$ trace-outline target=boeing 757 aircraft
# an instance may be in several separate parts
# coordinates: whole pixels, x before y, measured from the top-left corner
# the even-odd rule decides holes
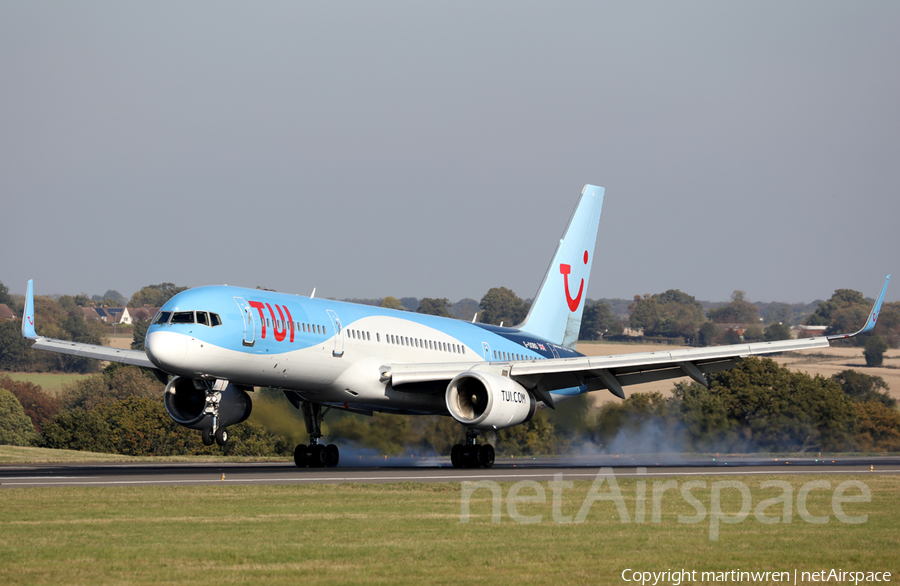
[[[494,447],[477,443],[478,432],[504,429],[530,420],[537,409],[549,408],[583,393],[605,389],[624,400],[624,386],[686,376],[706,385],[706,374],[734,367],[745,356],[828,347],[831,339],[855,336],[873,329],[887,288],[887,280],[863,328],[854,334],[714,347],[596,357],[582,356],[576,349],[604,195],[604,188],[586,184],[524,323],[509,328],[324,299],[230,286],[209,286],[187,290],[172,297],[154,318],[145,337],[145,351],[125,350],[46,338],[35,333],[33,282],[28,283],[22,333],[38,349],[152,368],[167,383],[164,400],[168,414],[181,426],[199,430],[205,445],[227,443],[227,427],[245,420],[251,412],[253,387],[280,388],[295,407],[302,410],[310,444],[297,446],[293,456],[298,467],[337,466],[340,452],[334,444],[321,445],[321,422],[331,408],[361,413],[433,414],[451,416],[467,428],[464,443],[454,445],[450,456],[454,467],[491,467],[494,462]]]

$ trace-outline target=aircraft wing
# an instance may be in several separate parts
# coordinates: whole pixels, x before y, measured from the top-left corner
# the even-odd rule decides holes
[[[37,335],[34,324],[33,280],[29,280],[26,292],[26,302],[22,325],[22,336],[35,341],[31,348],[76,356],[140,366],[145,368],[156,369],[155,365],[148,359],[144,351],[127,349],[121,349],[98,345],[94,345],[49,338]]]
[[[624,400],[624,386],[687,376],[706,386],[706,374],[732,368],[748,356],[830,347],[830,340],[850,338],[873,330],[884,298],[890,276],[889,275],[863,327],[857,333],[779,341],[616,355],[526,361],[467,364],[407,364],[389,365],[382,368],[382,378],[390,377],[393,386],[401,388],[405,385],[412,389],[423,383],[452,380],[456,376],[468,370],[490,370],[513,379],[550,407],[554,406],[554,395],[575,395],[587,391],[606,389]]]
[[[121,349],[98,345],[93,345],[42,337],[36,337],[32,348],[36,349],[77,356],[127,364],[153,369],[157,368],[147,357],[145,352],[139,350]]]
[[[585,387],[590,391],[607,389],[621,398],[625,398],[622,387],[632,385],[688,376],[706,386],[705,375],[734,367],[746,356],[829,347],[829,340],[826,336],[784,341],[625,354],[620,355],[538,360],[517,362],[406,364],[395,364],[383,367],[383,376],[390,378],[394,388],[438,381],[448,381],[467,370],[496,370],[514,380],[533,393],[548,406],[553,406],[554,402],[550,392]]]

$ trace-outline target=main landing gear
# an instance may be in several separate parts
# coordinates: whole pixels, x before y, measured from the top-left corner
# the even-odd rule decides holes
[[[333,444],[323,445],[319,444],[319,440],[322,436],[321,431],[321,423],[330,408],[322,409],[322,405],[303,401],[301,406],[307,430],[311,442],[307,445],[298,445],[294,451],[294,459],[296,466],[301,468],[305,467],[316,468],[337,466],[339,461],[339,448]]]
[[[455,444],[451,450],[451,461],[454,468],[474,468],[479,467],[490,468],[494,465],[495,457],[495,449],[489,444],[475,444],[478,432],[470,428],[466,434],[465,445]]]

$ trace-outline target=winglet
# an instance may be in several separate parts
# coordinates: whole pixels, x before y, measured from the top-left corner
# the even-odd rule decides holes
[[[875,327],[886,292],[891,275],[888,275],[881,291],[871,311],[863,328],[852,334],[843,334],[827,336],[828,340],[837,339],[841,339],[853,337],[869,332]]]
[[[36,339],[39,337],[36,333],[34,325],[34,307],[33,284],[33,280],[29,280],[27,285],[25,305],[22,323],[22,336],[29,339]]]

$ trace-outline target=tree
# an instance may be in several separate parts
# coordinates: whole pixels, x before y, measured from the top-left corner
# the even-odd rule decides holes
[[[789,304],[777,302],[769,304],[769,305],[765,313],[765,322],[769,324],[777,324],[792,325],[794,322],[794,312]]]
[[[885,351],[888,349],[888,345],[882,337],[878,335],[872,335],[865,344],[864,351],[864,355],[867,367],[877,367],[882,365]]]
[[[89,410],[104,402],[123,400],[131,397],[160,398],[164,389],[161,382],[148,372],[134,366],[129,366],[113,363],[101,374],[94,375],[78,381],[63,391],[61,398],[63,405],[67,410],[80,407]]]
[[[502,324],[508,327],[521,323],[527,315],[527,308],[523,300],[516,295],[512,290],[504,287],[490,289],[482,299],[479,305],[482,312],[477,320],[481,323],[496,325]]]
[[[0,281],[0,304],[4,304],[11,308],[11,309],[15,310],[14,306],[14,302],[13,298],[9,294],[8,287]]]
[[[458,301],[449,308],[451,314],[458,319],[464,320],[468,322],[471,322],[474,316],[478,313],[480,309],[478,301],[469,298],[465,298]]]
[[[882,377],[865,374],[855,370],[847,369],[832,376],[831,379],[839,384],[846,396],[857,402],[865,402],[876,401],[894,409],[897,405],[897,401],[888,394],[888,385]]]
[[[144,343],[147,331],[151,322],[150,320],[142,320],[134,323],[133,334],[133,340],[131,344],[131,349],[140,350],[145,350]]]
[[[392,296],[388,296],[383,299],[379,307],[398,310],[403,310],[404,308],[398,299]]]
[[[0,445],[9,445],[24,446],[33,445],[36,438],[33,424],[26,414],[18,399],[8,390],[0,388]]]
[[[762,328],[757,324],[752,324],[745,328],[743,336],[743,341],[750,343],[763,341],[764,337],[764,333]]]
[[[900,412],[877,401],[870,401],[855,404],[858,421],[856,436],[856,449],[865,452],[893,452],[900,451]]]
[[[420,303],[418,308],[416,311],[423,314],[435,315],[445,317],[454,317],[450,314],[449,309],[450,303],[448,299],[444,298],[439,299],[435,298],[423,298]]]
[[[409,311],[416,311],[419,307],[419,302],[417,298],[413,297],[404,297],[399,299],[400,304]]]
[[[328,423],[327,436],[341,438],[372,448],[383,454],[390,455],[398,455],[403,453],[410,424],[410,418],[396,415],[388,415],[378,413],[371,417],[366,417],[352,414],[340,418],[336,418]]]
[[[709,375],[712,392],[716,394],[727,408],[728,419],[734,422],[737,432],[727,447],[731,450],[749,447],[765,451],[840,451],[852,446],[856,423],[856,414],[852,404],[835,381],[818,376],[812,377],[802,372],[793,372],[770,359],[749,357],[734,369]]]
[[[26,356],[26,352],[28,349],[28,343],[22,336],[19,330],[18,320],[14,321],[8,320],[0,320],[0,370],[22,370],[21,365]]]
[[[678,434],[675,428],[677,420],[671,417],[671,402],[667,400],[658,392],[651,393],[632,393],[625,401],[605,403],[600,409],[595,421],[593,433],[593,440],[612,453],[628,450],[634,453],[643,453],[665,451],[671,451],[674,445],[681,445],[675,439]]]
[[[721,329],[714,322],[708,321],[701,325],[698,331],[698,340],[701,346],[710,346],[714,344],[716,339],[721,333]]]
[[[114,306],[123,306],[127,304],[128,300],[120,293],[116,290],[109,290],[101,296],[99,295],[93,295],[91,298],[92,301],[105,305]]]
[[[709,311],[709,319],[714,322],[720,324],[754,324],[759,322],[759,308],[754,304],[746,301],[744,291],[735,290],[732,294],[730,302],[723,306]]]
[[[764,341],[772,341],[787,340],[791,339],[791,331],[789,327],[781,323],[772,323],[764,329]]]
[[[848,289],[837,289],[829,300],[821,303],[815,311],[805,321],[806,325],[819,325],[830,326],[837,311],[843,309],[861,306],[866,307],[868,303],[860,292]]]
[[[620,334],[623,329],[617,320],[608,303],[601,301],[597,301],[585,305],[582,318],[579,339],[584,340],[596,340],[601,339],[605,333]]]
[[[14,395],[22,406],[26,414],[33,423],[35,431],[40,433],[43,424],[48,421],[59,411],[61,404],[59,399],[43,391],[41,387],[30,382],[14,380],[8,376],[0,374],[0,387],[7,389]]]
[[[543,455],[556,453],[561,447],[558,441],[553,424],[543,417],[535,417],[531,420],[522,424],[500,430],[496,434],[496,452],[501,455]]]
[[[706,321],[702,305],[692,296],[678,290],[669,290],[663,293],[651,295],[635,296],[634,301],[628,306],[631,312],[630,323],[632,328],[644,330],[645,335],[652,336],[696,338],[700,325]]]
[[[131,299],[128,303],[128,307],[141,307],[145,305],[152,307],[161,307],[167,301],[175,295],[189,288],[177,286],[172,283],[162,283],[155,285],[149,285],[144,287],[133,295]]]

